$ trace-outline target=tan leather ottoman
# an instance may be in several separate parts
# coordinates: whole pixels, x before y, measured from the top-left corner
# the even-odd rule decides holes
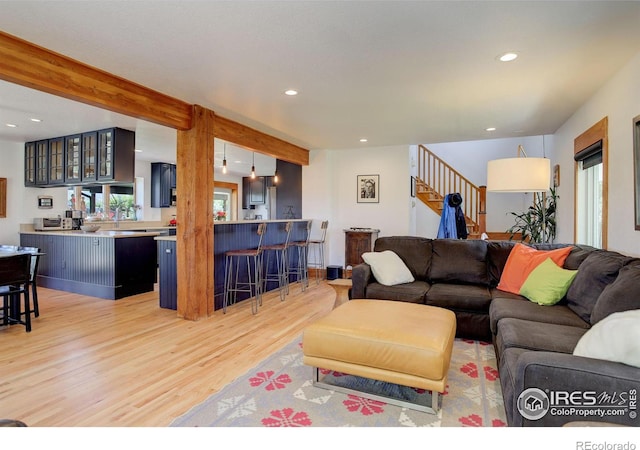
[[[387,398],[381,399],[386,402],[434,413],[439,409],[439,394],[445,390],[452,349],[456,330],[456,322],[454,312],[441,308],[397,301],[379,300],[353,300],[336,308],[326,316],[306,328],[303,335],[303,362],[313,367],[315,385],[334,390],[341,390],[320,380],[320,368],[431,391],[431,407],[411,404]],[[360,396],[368,396],[358,391]]]

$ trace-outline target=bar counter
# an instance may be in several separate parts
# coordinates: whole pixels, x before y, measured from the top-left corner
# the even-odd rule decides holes
[[[307,237],[307,219],[292,219],[290,220],[255,220],[233,221],[214,221],[214,310],[221,309],[223,305],[225,265],[225,251],[253,248],[258,247],[259,239],[257,228],[259,223],[267,223],[266,232],[262,240],[263,245],[276,244],[284,242],[286,236],[285,225],[288,221],[294,222],[289,241],[304,241]],[[176,250],[176,236],[159,236],[155,238],[158,248],[160,306],[164,308],[177,309]],[[297,264],[297,253],[292,251],[289,256],[291,265]],[[266,287],[266,291],[277,288],[277,283],[271,281]],[[240,275],[240,279],[246,279],[246,267],[242,266]],[[248,294],[238,294],[238,301],[247,300]],[[275,259],[271,259],[269,271],[275,271]]]

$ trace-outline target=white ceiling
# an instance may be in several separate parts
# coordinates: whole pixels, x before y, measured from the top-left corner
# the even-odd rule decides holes
[[[460,141],[554,133],[605,82],[640,50],[640,2],[606,1],[409,1],[81,1],[0,1],[0,30],[180,99],[205,106],[226,117],[312,150]],[[20,142],[116,125],[136,131],[139,159],[175,161],[175,131],[0,81],[0,139]],[[516,51],[521,56],[511,63],[499,63],[496,57],[507,51]],[[297,97],[284,96],[283,91],[293,87],[301,92]],[[33,115],[44,120],[37,125],[28,121]],[[3,126],[7,122],[18,124],[18,129]],[[490,134],[484,129],[491,126],[498,129]]]

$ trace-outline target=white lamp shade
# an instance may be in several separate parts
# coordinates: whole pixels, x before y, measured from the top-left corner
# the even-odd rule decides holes
[[[489,161],[487,167],[487,191],[496,192],[532,192],[547,191],[550,186],[550,178],[551,172],[550,159],[543,158],[517,157],[519,158],[508,158]]]

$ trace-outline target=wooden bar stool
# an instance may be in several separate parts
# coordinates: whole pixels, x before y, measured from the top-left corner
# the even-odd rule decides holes
[[[321,222],[321,237],[318,239],[313,239],[309,240],[309,251],[313,250],[314,257],[313,262],[309,262],[307,266],[315,268],[316,284],[319,284],[320,280],[325,278],[325,265],[324,246],[328,225],[328,221],[326,220]],[[321,271],[322,276],[318,275]]]
[[[306,236],[305,240],[292,242],[290,246],[297,248],[297,265],[293,269],[290,265],[289,273],[296,276],[296,281],[300,282],[303,293],[308,285],[308,274],[307,259],[310,236],[311,232],[312,220],[308,220],[306,227]]]
[[[288,282],[289,274],[287,260],[287,251],[289,244],[291,230],[293,226],[293,222],[289,221],[284,224],[285,237],[282,243],[267,245],[263,245],[263,251],[266,255],[266,260],[264,269],[263,286],[263,291],[266,290],[267,282],[272,281],[277,282],[281,301],[285,301],[284,300],[289,291]],[[271,254],[275,255],[276,272],[270,272]]]
[[[259,238],[259,242],[256,248],[248,249],[232,250],[225,252],[225,283],[223,305],[223,312],[226,313],[227,306],[236,302],[238,292],[247,292],[251,298],[252,313],[257,314],[258,310],[258,306],[262,304],[262,243],[267,224],[263,222],[258,224],[257,231]],[[240,263],[243,258],[246,262],[246,282],[239,281],[240,267]]]

